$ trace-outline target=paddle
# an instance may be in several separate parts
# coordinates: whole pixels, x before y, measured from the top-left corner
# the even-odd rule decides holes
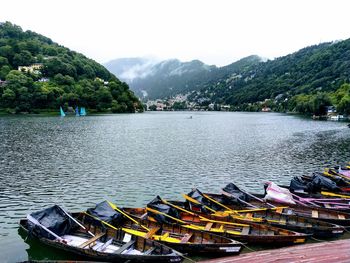
[[[171,203],[164,199],[161,199],[161,200],[163,203],[168,205],[176,209],[189,214],[195,216],[196,216],[203,217],[201,216],[200,216],[193,212],[180,207],[180,206],[175,205]]]
[[[91,215],[85,212],[83,212],[84,214],[96,220],[101,222],[102,223],[115,230],[117,230],[119,229],[110,224],[97,217]]]
[[[27,217],[28,220],[34,224],[39,226],[47,232],[53,236],[57,239],[62,242],[65,242],[65,240],[47,228],[43,225],[37,220],[35,218],[28,214]]]
[[[149,229],[133,218],[127,213],[121,209],[119,209],[116,205],[109,201],[107,201],[110,206],[115,210],[123,215],[133,222],[137,224],[143,228],[144,229],[148,231],[149,231]]]
[[[208,210],[214,213],[217,212],[217,211],[201,203],[195,199],[192,198],[185,194],[182,194],[183,197],[187,200],[195,204],[197,204],[201,205]]]
[[[270,206],[273,207],[277,207],[272,204],[266,201],[264,201],[264,200],[259,198],[254,195],[244,191],[243,193],[244,193],[253,198],[263,203],[265,203]]]
[[[277,207],[272,204],[254,195],[249,193],[249,192],[242,190],[236,186],[237,190],[243,193],[244,194],[245,194],[262,203],[266,203],[268,205],[272,207]],[[229,193],[227,193],[231,196],[235,196],[233,197],[236,198],[240,201],[247,205],[253,206],[253,207],[257,208],[256,206],[252,205],[249,203],[245,201],[240,198],[233,195]],[[225,191],[222,192],[226,193]]]
[[[214,210],[207,206],[202,204],[198,201],[184,194],[182,194],[185,199],[196,204],[199,204],[203,206],[207,209],[213,212],[214,214],[218,212],[219,211]],[[223,213],[232,214],[232,213],[236,214],[236,216],[230,215],[234,218],[237,219],[244,220],[243,216],[239,214],[237,214],[237,212],[233,210],[226,211]],[[250,220],[255,221],[261,221],[261,220],[257,218],[253,218]]]
[[[236,211],[226,206],[218,201],[217,201],[214,199],[205,194],[202,195],[210,201],[224,208],[229,211],[235,212]]]
[[[245,201],[237,196],[234,195],[223,190],[222,189],[222,194],[227,196],[230,197],[237,199],[241,202],[245,204],[246,205],[251,206],[255,208],[257,208],[258,207],[251,204],[250,203]],[[235,185],[235,187],[236,187],[238,191],[243,192],[241,193],[246,194],[251,197],[259,201],[260,202],[265,203],[264,200],[261,199],[242,190]],[[266,202],[269,206],[276,207],[274,206],[273,205]]]
[[[197,226],[190,224],[189,223],[177,218],[171,216],[167,214],[151,208],[147,207],[146,206],[146,210],[156,214],[162,215],[171,219],[179,223],[185,225],[183,226],[193,229],[200,230],[202,229],[198,226]]]
[[[335,178],[337,176],[342,178],[343,180],[344,178],[344,182],[348,184],[350,184],[350,178],[349,178],[346,176],[336,172],[337,171],[333,171],[328,168],[326,168],[323,173],[325,175],[329,177]],[[331,174],[330,172],[331,170],[334,173],[336,174]]]
[[[94,237],[95,235],[92,233],[84,226],[78,221],[74,218],[67,212],[63,209],[64,208],[59,207],[66,215],[78,225],[82,228],[88,232],[86,233],[88,233],[92,236]]]
[[[326,196],[338,197],[348,199],[350,198],[350,195],[345,195],[333,193],[324,191],[321,191],[321,194],[325,196]]]
[[[187,213],[193,216],[197,216],[199,217],[201,221],[207,221],[215,223],[221,223],[224,221],[213,220],[190,211],[173,204],[170,202],[164,199],[161,199],[163,203],[168,205],[183,212]],[[230,222],[226,222],[226,224],[241,226],[248,226],[247,224],[243,224]]]

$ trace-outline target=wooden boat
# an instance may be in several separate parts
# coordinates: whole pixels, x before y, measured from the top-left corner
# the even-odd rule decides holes
[[[122,228],[126,232],[133,235],[157,241],[182,252],[193,254],[208,254],[226,256],[239,254],[243,247],[242,243],[233,240],[222,236],[194,229],[186,228],[178,224],[169,224],[165,222],[159,223],[152,218],[149,218],[145,215],[138,217],[137,220],[124,211],[120,209],[114,204],[105,201],[99,204],[98,203],[94,209],[88,209],[87,215],[102,221],[106,225],[110,227]],[[113,218],[119,218],[123,216],[123,220],[113,220]],[[138,211],[141,213],[144,211]]]
[[[263,200],[264,196],[251,194],[248,202],[243,200],[240,201],[236,198],[240,198],[237,192],[230,193],[223,190],[222,195],[206,193],[204,195],[214,200],[227,206],[231,209],[236,210],[248,209],[261,208],[273,208],[276,213],[291,215],[295,215],[308,218],[315,219],[343,226],[350,226],[350,214],[325,208],[319,207],[310,207],[296,200],[295,204],[289,204],[287,205],[271,201],[267,201]],[[243,195],[245,191],[240,190]],[[312,203],[311,201],[308,203]]]
[[[26,231],[29,235],[38,239],[41,243],[58,249],[63,250],[88,259],[99,261],[136,262],[183,262],[182,254],[172,249],[157,242],[129,234],[121,229],[117,230],[103,227],[100,222],[87,217],[82,213],[78,213],[73,217],[58,206],[56,205],[52,207],[29,215],[24,219],[20,220],[20,227]]]
[[[258,224],[251,221],[249,224],[237,223],[232,220],[223,221],[219,221],[218,218],[206,218],[181,212],[179,213],[183,228],[188,229],[195,229],[224,236],[239,241],[249,244],[268,246],[282,246],[303,243],[307,240],[308,235],[282,229],[281,229],[264,224]],[[142,214],[147,211],[151,220],[155,220],[155,215],[158,212],[148,208],[122,208],[135,217],[139,217],[141,221]],[[180,224],[179,220],[174,219],[173,223]]]
[[[325,208],[318,207],[311,208],[313,207],[302,206],[297,204],[295,205],[288,205],[288,208],[282,204],[275,202],[266,202],[252,201],[248,202],[253,206],[246,206],[234,204],[229,201],[229,199],[225,199],[225,195],[212,194],[206,193],[206,195],[215,200],[224,204],[231,209],[238,212],[241,210],[246,210],[258,208],[271,208],[277,213],[288,215],[294,215],[311,219],[315,219],[326,222],[342,226],[350,226],[350,214],[344,212],[340,212],[332,210]]]
[[[336,192],[332,192],[324,190],[319,190],[321,191],[317,193],[313,193],[307,192],[300,190],[296,191],[292,191],[288,186],[281,186],[281,187],[288,189],[293,197],[294,202],[303,206],[321,208],[331,209],[337,211],[341,211],[346,213],[350,213],[350,197],[348,193]],[[251,198],[252,195],[261,199],[265,197],[265,195],[257,194],[250,194]],[[246,191],[245,193],[249,195]],[[225,191],[222,192],[225,194]]]
[[[157,221],[164,221],[164,218],[170,222],[180,224],[185,228],[206,231],[217,234],[223,235],[229,238],[250,244],[255,244],[267,246],[271,245],[276,246],[281,246],[300,243],[304,243],[309,235],[270,226],[265,224],[258,224],[254,222],[245,223],[237,222],[232,218],[227,217],[224,221],[222,217],[215,217],[208,215],[201,216],[195,213],[178,206],[168,203],[161,203],[166,201],[158,197],[152,201],[154,204],[149,204],[147,208],[122,208],[128,213],[140,219],[147,213],[149,218],[156,218]],[[171,212],[162,212],[158,210],[159,206],[153,205],[157,202],[170,210],[174,210]],[[173,214],[172,216],[168,214]]]
[[[188,195],[184,195],[187,201],[185,205],[191,210],[207,213],[209,209],[212,212],[214,217],[219,218],[221,217],[227,220],[228,216],[240,222],[245,222],[268,223],[274,226],[302,233],[311,234],[316,237],[330,238],[331,237],[338,237],[344,233],[344,227],[319,220],[293,215],[282,214],[277,212],[272,208],[259,208],[236,211],[226,206],[223,207],[221,203],[203,196],[201,192],[196,189]],[[195,195],[200,196],[200,198],[194,199]],[[194,191],[196,191],[194,196]]]

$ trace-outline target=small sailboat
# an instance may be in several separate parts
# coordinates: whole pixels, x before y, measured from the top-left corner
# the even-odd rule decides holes
[[[66,115],[63,110],[61,106],[60,109],[60,113],[61,117],[65,117]]]
[[[85,107],[81,107],[80,110],[80,116],[86,116],[86,112]]]
[[[80,116],[79,111],[78,105],[75,109],[75,114],[76,116]]]

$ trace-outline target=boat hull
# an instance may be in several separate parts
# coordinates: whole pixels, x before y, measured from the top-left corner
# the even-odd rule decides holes
[[[182,262],[183,258],[179,255],[158,255],[160,256],[152,255],[142,255],[142,258],[138,255],[122,254],[116,254],[100,252],[95,250],[89,249],[85,249],[77,247],[70,246],[64,243],[53,240],[43,237],[38,236],[33,230],[31,233],[31,235],[44,245],[49,246],[58,250],[64,251],[86,259],[98,261],[115,262],[125,263],[130,262],[146,263],[157,262],[167,263],[174,262]],[[20,221],[20,228],[29,235],[28,222],[25,218]],[[147,244],[150,245],[156,245],[156,242]],[[158,248],[161,249],[161,248],[158,244]]]

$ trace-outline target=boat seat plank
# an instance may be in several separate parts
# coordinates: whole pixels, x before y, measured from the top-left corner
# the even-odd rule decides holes
[[[112,244],[113,240],[113,238],[110,238],[107,242],[103,243],[102,244],[98,249],[95,249],[99,251],[104,251],[108,246]]]
[[[205,227],[205,230],[208,231],[212,228],[213,224],[213,222],[208,222]]]
[[[319,215],[317,210],[312,210],[312,218],[318,218]]]
[[[251,213],[247,213],[245,216],[246,219],[252,219],[253,218],[253,214]]]
[[[79,248],[84,248],[94,242],[106,234],[104,233],[100,233],[96,235],[79,246]]]
[[[155,247],[151,247],[151,248],[144,252],[144,255],[151,255],[151,254],[155,249]]]
[[[340,219],[344,220],[345,219],[344,215],[340,214],[338,214],[338,219]]]
[[[126,250],[130,248],[135,242],[135,240],[132,240],[128,242],[121,247],[115,252],[116,254],[121,253]]]
[[[274,236],[275,232],[274,234],[274,231],[269,231],[266,233],[270,236]]]
[[[160,228],[159,227],[155,227],[155,228],[150,229],[150,231],[146,233],[147,234],[143,237],[147,239],[148,239],[152,237]]]
[[[192,237],[193,233],[186,233],[181,240],[180,243],[187,243],[190,239]]]
[[[241,233],[243,235],[248,235],[249,234],[250,228],[249,226],[244,226]]]
[[[275,211],[280,214],[283,212],[283,207],[278,207],[278,209],[277,207]]]
[[[281,216],[279,219],[280,223],[282,224],[286,224],[286,216]]]
[[[146,213],[148,212],[144,213],[145,214],[141,215],[140,219],[142,220],[146,219],[148,214]]]

